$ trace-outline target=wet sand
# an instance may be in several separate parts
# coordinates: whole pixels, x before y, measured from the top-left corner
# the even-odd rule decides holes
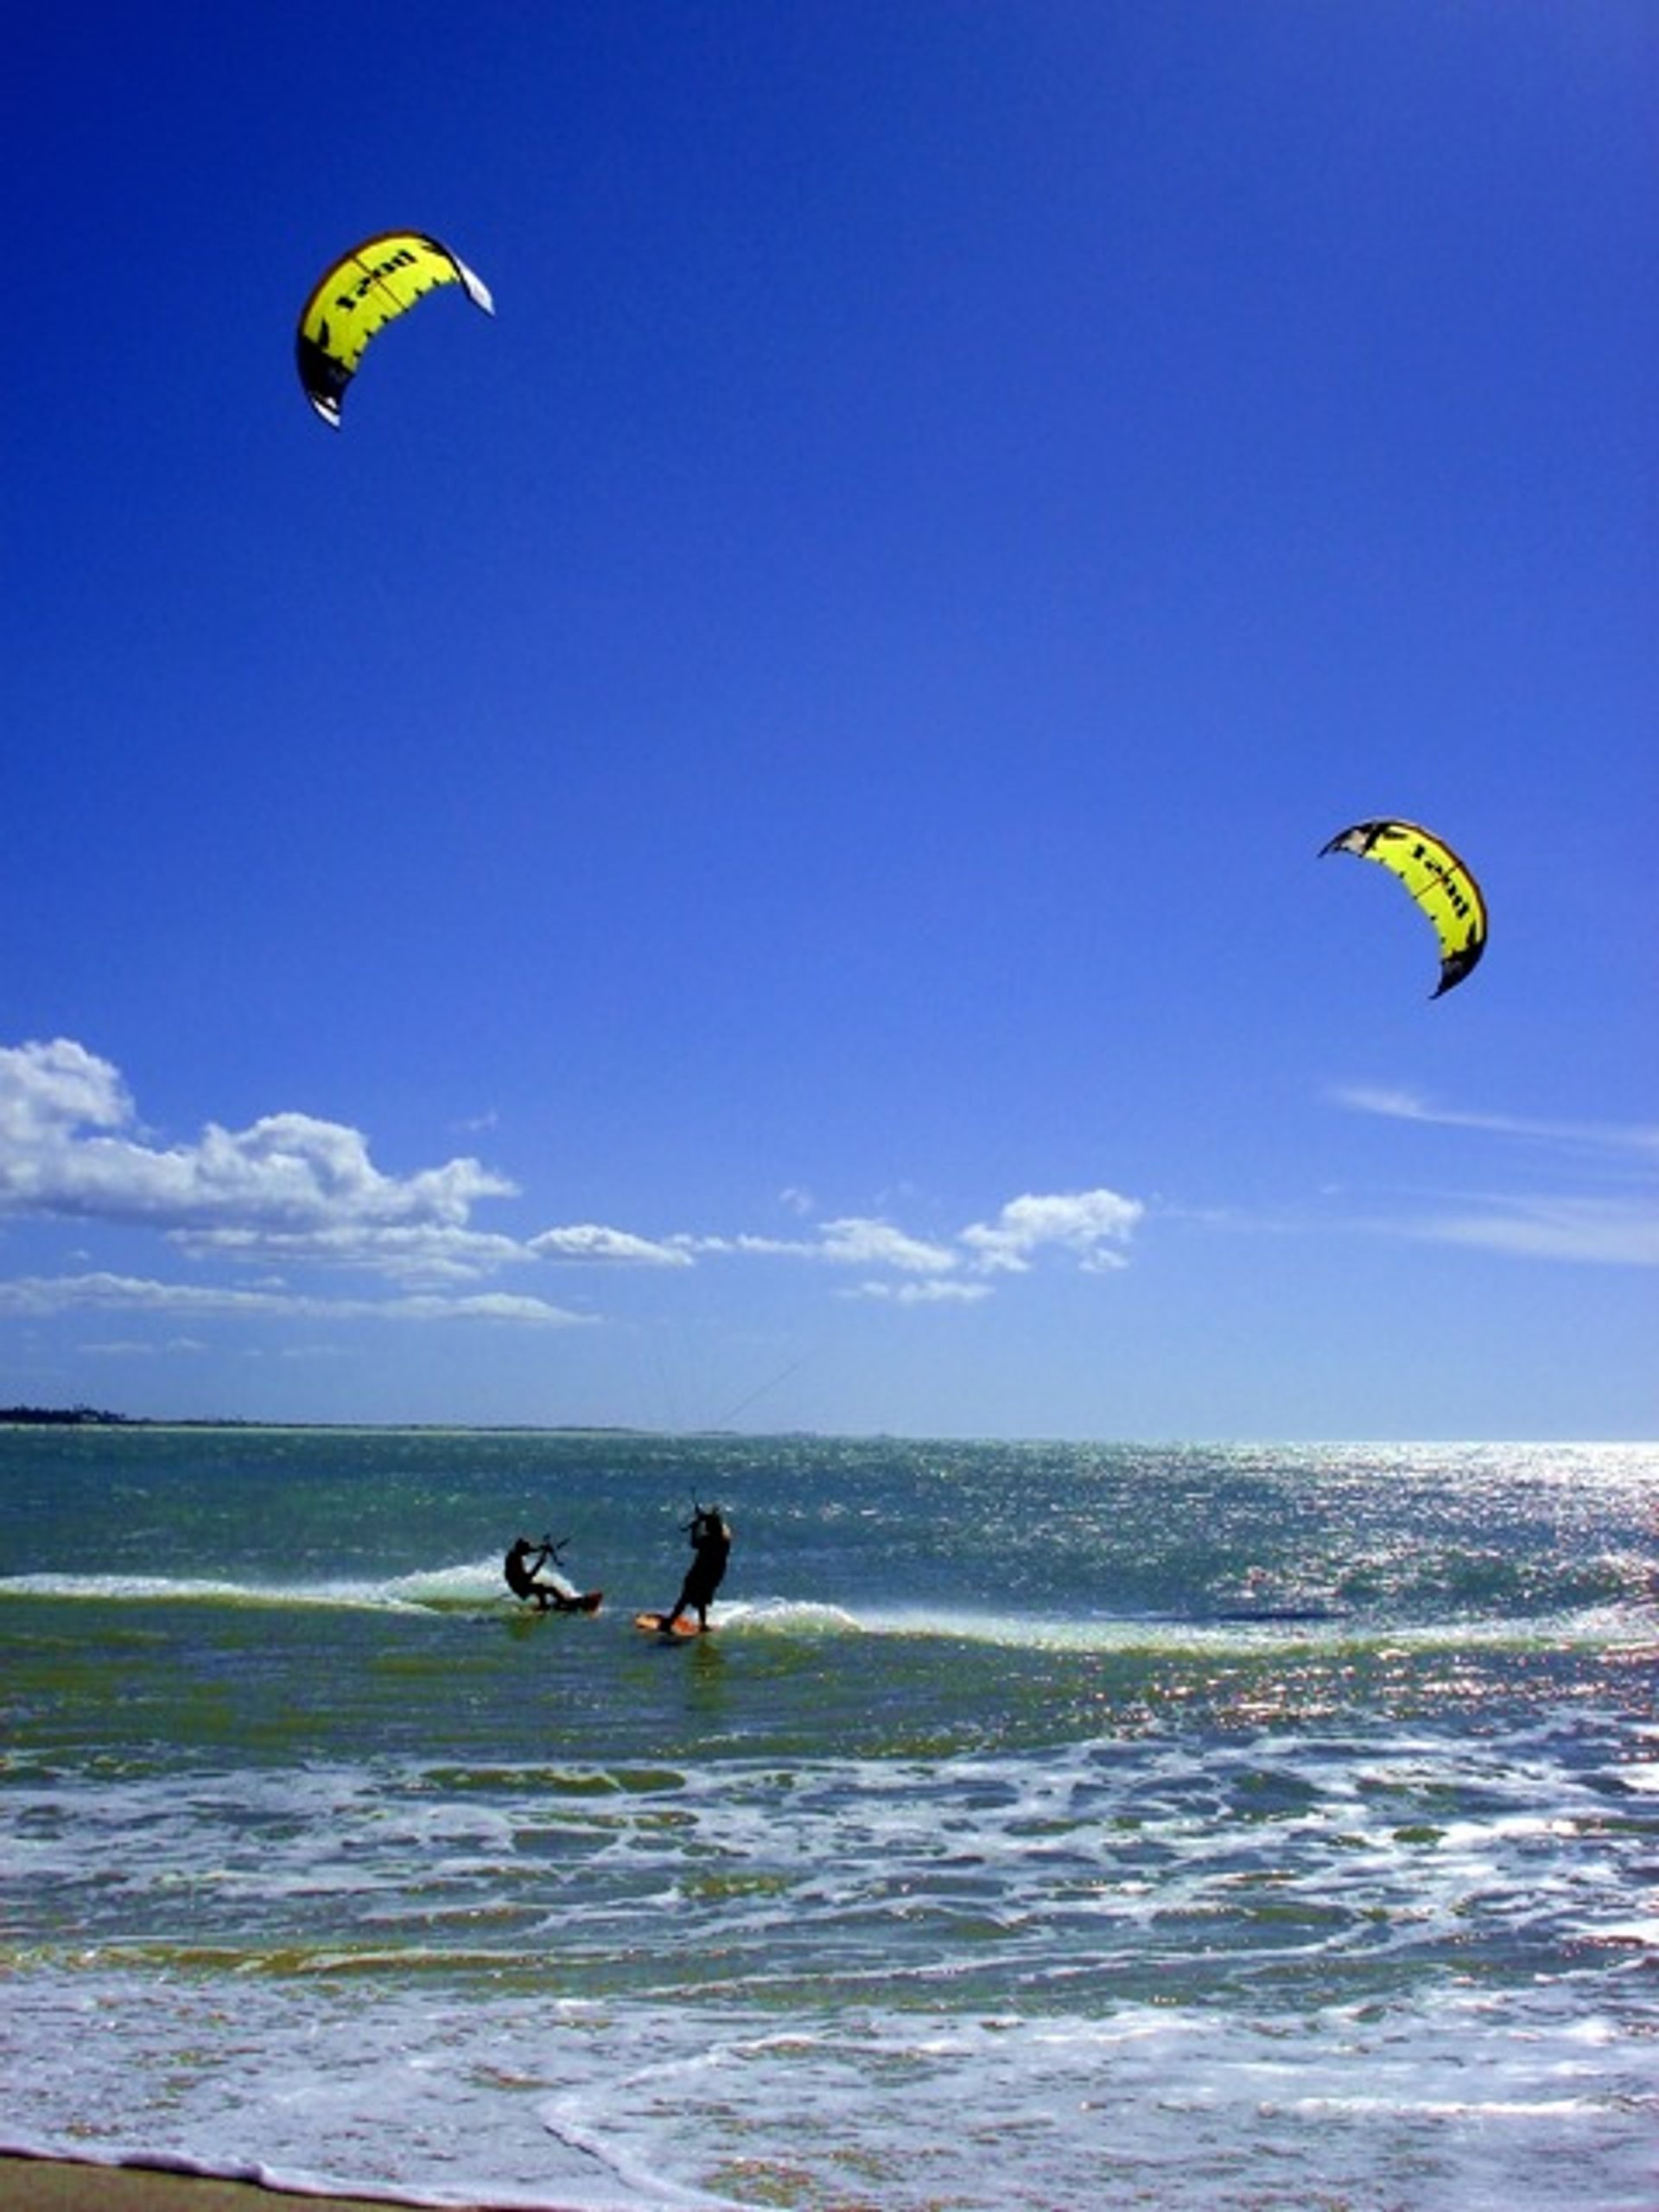
[[[298,2194],[252,2183],[200,2177],[156,2168],[76,2163],[0,2155],[0,2212],[282,2212],[282,2207],[297,2208],[299,2212],[384,2212],[400,2199]],[[491,2212],[485,2204],[475,2212]]]

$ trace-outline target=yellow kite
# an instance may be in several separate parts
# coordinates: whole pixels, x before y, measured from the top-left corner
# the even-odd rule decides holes
[[[458,283],[478,308],[493,315],[493,304],[488,288],[448,248],[432,237],[412,232],[390,232],[365,240],[332,264],[317,283],[300,317],[296,342],[299,374],[308,399],[322,420],[339,429],[345,395],[368,343],[378,332],[436,287]]]
[[[1465,979],[1479,962],[1485,946],[1487,930],[1485,902],[1477,881],[1455,853],[1439,837],[1418,825],[1404,820],[1383,819],[1359,823],[1340,832],[1321,849],[1321,855],[1342,850],[1377,861],[1400,880],[1435,929],[1441,957],[1440,980],[1433,996],[1436,998]]]

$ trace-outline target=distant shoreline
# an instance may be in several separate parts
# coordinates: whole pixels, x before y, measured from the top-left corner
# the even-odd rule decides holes
[[[104,1427],[137,1425],[129,1415],[84,1406],[65,1408],[17,1406],[0,1408],[0,1426],[94,1426]]]
[[[135,1415],[87,1407],[60,1408],[17,1406],[0,1408],[0,1428],[31,1427],[371,1433],[387,1432],[445,1433],[459,1432],[512,1434],[652,1436],[667,1433],[709,1436],[737,1435],[741,1432],[718,1429],[667,1432],[627,1424],[501,1422],[303,1421],[228,1415],[199,1416]]]
[[[0,1430],[37,1427],[112,1430],[182,1430],[313,1433],[611,1437],[680,1441],[710,1440],[873,1444],[988,1445],[1020,1447],[1080,1446],[1164,1452],[1185,1450],[1349,1450],[1550,1448],[1652,1450],[1659,1447],[1659,1436],[1589,1436],[1571,1438],[1395,1436],[1092,1437],[912,1434],[906,1432],[801,1428],[754,1431],[720,1427],[684,1428],[625,1423],[385,1420],[325,1420],[230,1415],[137,1415],[87,1407],[61,1408],[0,1407]]]

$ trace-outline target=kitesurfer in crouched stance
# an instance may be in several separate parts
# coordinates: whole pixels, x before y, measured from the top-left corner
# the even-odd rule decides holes
[[[682,1612],[695,1608],[701,1630],[708,1628],[708,1608],[724,1576],[732,1541],[732,1531],[717,1506],[708,1510],[698,1505],[690,1523],[684,1525],[695,1554],[672,1611],[662,1617],[661,1628],[671,1632]]]
[[[506,1554],[504,1564],[505,1579],[515,1596],[535,1603],[540,1611],[577,1609],[581,1593],[558,1570],[556,1560],[562,1547],[545,1537],[539,1547],[532,1546],[529,1538],[520,1535]],[[544,1579],[540,1576],[540,1570],[550,1560],[555,1562]]]

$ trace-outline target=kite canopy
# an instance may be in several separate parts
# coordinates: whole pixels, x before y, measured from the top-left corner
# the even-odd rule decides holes
[[[1400,880],[1435,929],[1441,956],[1440,980],[1433,996],[1438,997],[1469,976],[1480,959],[1485,946],[1487,926],[1484,899],[1474,878],[1450,847],[1428,830],[1405,820],[1382,819],[1359,823],[1340,832],[1321,849],[1321,855],[1343,850],[1378,862]]]
[[[331,265],[321,277],[302,311],[296,340],[298,370],[308,399],[322,420],[339,429],[345,395],[368,343],[380,330],[436,287],[458,283],[478,308],[493,314],[493,303],[487,288],[448,248],[429,236],[412,232],[390,232],[364,241]]]

